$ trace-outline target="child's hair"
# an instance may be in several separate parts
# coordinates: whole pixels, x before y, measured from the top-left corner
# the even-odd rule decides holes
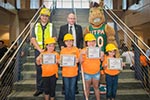
[[[106,54],[104,55],[108,56],[108,52],[110,51],[104,53]],[[116,52],[115,55],[112,57],[116,58]],[[116,50],[115,49],[115,51],[116,51]]]
[[[44,51],[47,51],[47,47],[48,43],[47,45],[46,43]]]
[[[85,41],[85,46],[89,46],[87,44],[87,41]]]

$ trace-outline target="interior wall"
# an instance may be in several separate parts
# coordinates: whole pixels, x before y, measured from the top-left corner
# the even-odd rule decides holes
[[[131,28],[132,26],[132,31],[134,31],[141,40],[148,45],[149,45],[149,42],[148,42],[150,39],[150,0],[139,0],[141,1],[140,3],[140,7],[136,10],[132,11],[134,10],[130,11],[132,10],[126,12],[125,18],[125,22],[127,25],[128,26]],[[138,44],[142,47],[141,48],[147,49],[145,48],[147,47],[143,47],[141,43]]]
[[[150,0],[142,0],[141,4],[139,5],[140,7],[136,10],[132,10],[132,12],[130,11],[125,12],[128,14],[125,16],[125,22],[129,27],[133,27],[139,25],[144,24],[148,22],[150,22]]]
[[[5,30],[0,29],[0,40],[3,40],[5,45],[8,46],[9,46],[9,31],[8,33],[9,29],[7,28],[5,28]],[[0,25],[0,27],[1,27],[1,26]]]
[[[8,14],[5,12],[1,10],[0,11],[0,40],[3,40],[5,44],[5,45],[9,46],[9,38],[10,40],[9,33],[9,23],[10,17],[9,19],[10,14]],[[5,16],[5,17],[4,18],[4,16]]]
[[[18,15],[13,13],[12,13],[6,9],[5,8],[1,8],[3,9],[0,9],[0,40],[4,40],[6,45],[9,46],[10,46],[11,42],[15,40],[19,33],[18,34],[19,30]]]

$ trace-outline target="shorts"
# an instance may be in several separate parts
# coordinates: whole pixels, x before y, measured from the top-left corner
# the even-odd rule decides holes
[[[91,80],[92,78],[96,80],[100,80],[100,72],[99,72],[95,74],[90,74],[84,73],[84,76],[85,80]]]
[[[55,93],[56,83],[57,80],[56,75],[52,75],[54,76],[44,77],[42,77],[43,81],[43,84],[44,92],[46,95],[50,95],[50,97],[55,97]]]

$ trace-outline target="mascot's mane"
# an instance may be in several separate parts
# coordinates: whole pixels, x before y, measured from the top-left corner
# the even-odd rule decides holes
[[[104,0],[100,0],[100,2],[99,3],[95,2],[91,1],[93,2],[90,2],[89,6],[90,8],[90,12],[92,8],[97,8],[103,13],[104,2],[103,4]]]
[[[99,7],[103,8],[104,4],[104,0],[99,0],[99,3],[91,1],[89,6],[90,8],[97,7],[95,8]]]
[[[101,6],[96,2],[90,2],[90,8],[97,7]]]

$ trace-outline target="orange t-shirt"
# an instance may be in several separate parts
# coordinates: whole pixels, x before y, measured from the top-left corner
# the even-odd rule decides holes
[[[62,76],[65,77],[73,77],[78,75],[78,68],[77,64],[74,66],[62,66]],[[63,54],[71,55],[75,55],[77,60],[78,58],[79,60],[79,49],[77,47],[74,47],[70,48],[64,48],[60,51],[60,55]]]
[[[140,58],[140,63],[143,64],[141,65],[146,67],[148,65],[146,57],[143,55],[141,55]]]
[[[83,72],[89,74],[95,74],[99,72],[100,70],[100,59],[93,59],[95,58],[92,59],[87,57],[87,54],[83,54],[82,56],[83,62],[82,64]],[[85,51],[87,49],[85,48],[81,50]]]
[[[56,74],[57,79],[58,77],[58,64],[57,63],[55,64],[42,64],[42,77],[46,77],[51,76],[55,74]],[[58,53],[54,51],[55,52],[50,53],[46,51],[47,52],[40,53],[43,54],[55,54],[56,56],[56,60],[59,60],[59,54]]]
[[[104,66],[104,71],[106,74],[114,76],[115,75],[117,75],[121,72],[118,70],[114,70],[110,69],[112,70],[108,69],[108,67],[105,68]],[[111,58],[109,56],[105,56],[104,59],[103,63],[102,64],[103,67],[106,63],[108,66],[108,58]]]

